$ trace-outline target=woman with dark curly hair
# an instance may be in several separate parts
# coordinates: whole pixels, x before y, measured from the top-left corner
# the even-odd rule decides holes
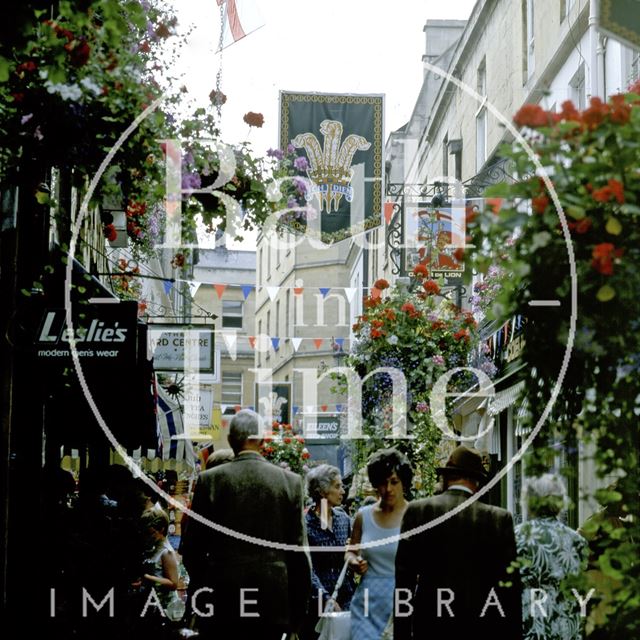
[[[413,474],[410,464],[405,455],[396,449],[390,448],[377,451],[370,458],[367,465],[367,472],[371,483],[378,493],[378,501],[361,508],[355,516],[351,542],[356,548],[347,552],[347,558],[352,569],[362,576],[351,604],[351,640],[380,640],[393,611],[395,580],[395,559],[402,518],[408,504],[407,496],[411,486]],[[392,538],[389,542],[380,545],[359,549],[360,545],[382,540]]]

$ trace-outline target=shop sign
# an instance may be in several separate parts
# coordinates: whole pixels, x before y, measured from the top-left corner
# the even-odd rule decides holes
[[[213,391],[212,386],[208,385],[197,388],[187,388],[184,397],[184,420],[185,424],[192,428],[195,427],[199,432],[201,427],[210,428],[212,421]]]
[[[75,337],[77,354],[81,361],[106,362],[135,362],[137,334],[137,304],[130,305],[124,302],[116,305],[86,305],[74,310],[73,331],[67,326],[65,308],[50,308],[45,310],[34,343],[37,357],[49,361],[58,361],[71,358],[70,338]]]
[[[335,413],[330,415],[313,415],[304,417],[304,432],[306,438],[315,438],[338,439],[340,436],[340,416]]]
[[[426,264],[431,276],[435,278],[444,278],[446,285],[455,286],[461,284],[465,268],[464,261],[457,260],[455,256],[456,249],[464,244],[464,220],[465,212],[463,200],[459,207],[434,207],[427,203],[406,203],[407,213],[405,217],[405,236],[408,245],[405,254],[405,271],[409,272],[420,262]]]
[[[214,334],[211,329],[189,328],[190,329],[162,328],[149,326],[148,335],[148,344],[149,354],[153,354],[153,365],[155,371],[183,371],[196,370],[200,373],[215,373],[214,342]]]
[[[524,334],[516,337],[507,345],[504,357],[505,362],[509,363],[517,359],[521,356],[525,345],[525,341]]]

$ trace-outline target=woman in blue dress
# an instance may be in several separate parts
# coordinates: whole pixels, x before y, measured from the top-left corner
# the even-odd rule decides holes
[[[370,458],[367,467],[368,478],[378,494],[378,501],[359,510],[355,517],[351,541],[354,549],[347,552],[347,558],[352,569],[362,576],[351,604],[351,640],[380,640],[393,612],[395,581],[395,559],[402,518],[408,504],[406,497],[412,482],[412,469],[405,455],[393,448],[376,451]],[[388,538],[388,542],[373,546],[366,545]]]
[[[305,514],[305,521],[309,546],[314,547],[332,547],[336,549],[334,553],[317,551],[311,552],[312,572],[312,595],[308,610],[308,614],[299,636],[301,640],[316,640],[319,635],[315,631],[320,612],[324,611],[332,595],[344,565],[344,548],[351,536],[351,519],[341,507],[345,491],[339,469],[327,464],[322,464],[311,469],[306,475],[307,493],[314,503]],[[351,572],[347,572],[337,595],[337,600],[331,603],[331,609],[336,612],[348,610],[355,586]]]

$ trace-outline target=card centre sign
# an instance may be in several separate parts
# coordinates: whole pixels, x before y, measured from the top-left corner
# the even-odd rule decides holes
[[[215,373],[214,342],[214,332],[210,329],[195,329],[157,328],[149,325],[148,340],[149,354],[153,356],[153,363],[155,371],[178,371],[208,373]]]

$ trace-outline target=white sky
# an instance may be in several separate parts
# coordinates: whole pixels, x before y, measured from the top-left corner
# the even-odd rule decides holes
[[[385,94],[385,140],[390,132],[402,126],[410,116],[422,82],[422,57],[425,47],[423,28],[426,19],[468,19],[476,0],[397,0],[393,1],[373,0],[250,0],[258,6],[265,25],[222,51],[223,68],[221,89],[229,99],[222,109],[221,129],[223,141],[232,144],[248,139],[256,155],[264,155],[268,147],[278,147],[279,90]],[[182,29],[192,24],[194,29],[185,48],[181,50],[179,69],[185,73],[185,83],[192,97],[204,103],[215,86],[220,57],[216,52],[219,35],[219,12],[216,0],[173,0]],[[249,128],[241,119],[247,111],[261,112],[266,119],[262,129]]]

